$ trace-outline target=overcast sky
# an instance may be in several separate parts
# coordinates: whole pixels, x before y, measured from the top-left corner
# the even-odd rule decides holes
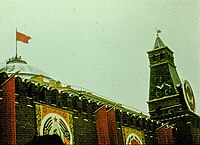
[[[78,86],[85,88],[112,100],[132,107],[140,110],[144,112],[148,112],[147,104],[149,87],[149,65],[147,51],[152,49],[156,38],[156,27],[162,30],[161,38],[168,47],[174,51],[175,61],[180,78],[188,80],[192,86],[196,97],[197,106],[200,106],[200,49],[199,45],[200,33],[200,1],[196,0],[83,0],[34,0],[30,1],[22,0],[0,0],[1,9],[0,10],[0,53],[0,62],[4,62],[9,58],[15,55],[15,32],[17,27],[19,32],[22,32],[32,37],[29,44],[24,44],[18,41],[18,53],[31,65],[41,69],[46,72],[49,76],[66,84]],[[200,107],[197,107],[198,114],[200,114]]]

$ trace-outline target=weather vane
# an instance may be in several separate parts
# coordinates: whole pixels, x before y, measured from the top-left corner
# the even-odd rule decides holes
[[[157,37],[159,37],[159,33],[161,33],[161,30],[157,28],[156,29]]]

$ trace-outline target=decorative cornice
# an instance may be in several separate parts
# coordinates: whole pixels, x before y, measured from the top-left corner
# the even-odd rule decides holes
[[[169,107],[162,108],[159,110],[164,110],[173,108],[181,106],[181,104],[176,104],[178,105],[169,106]],[[157,110],[152,110],[150,111],[148,112],[150,113],[155,112]]]
[[[151,102],[161,101],[165,99],[167,99],[179,96],[179,94],[173,94],[175,95],[165,96],[164,97],[151,100],[147,101],[147,103],[153,103]]]

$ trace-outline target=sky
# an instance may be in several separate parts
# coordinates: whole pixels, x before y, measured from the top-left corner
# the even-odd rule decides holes
[[[147,51],[152,49],[156,38],[156,28],[161,29],[160,37],[169,48],[174,52],[175,62],[179,75],[182,80],[188,80],[192,86],[196,99],[197,113],[200,114],[200,80],[200,40],[200,0],[101,0],[34,0],[30,1],[22,0],[0,0],[1,9],[0,10],[0,54],[0,60],[1,64],[11,57],[15,56],[16,41],[15,35],[16,27],[18,31],[28,35],[32,38],[27,45],[18,41],[18,54],[31,65],[41,69],[47,73],[51,77],[62,82],[64,84],[79,86],[96,93],[106,98],[136,109],[141,111],[147,114],[149,108],[147,104],[149,87],[149,78],[150,72]]]

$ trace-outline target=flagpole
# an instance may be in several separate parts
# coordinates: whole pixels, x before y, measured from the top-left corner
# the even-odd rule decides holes
[[[16,58],[17,58],[17,38],[16,38]],[[17,28],[16,28],[16,35],[17,35]],[[17,37],[17,36],[16,36]]]

